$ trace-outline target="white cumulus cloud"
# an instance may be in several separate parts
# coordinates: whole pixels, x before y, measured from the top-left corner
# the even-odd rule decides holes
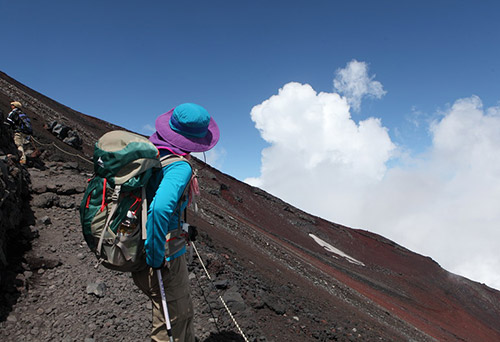
[[[262,151],[261,176],[245,181],[262,188],[302,209],[338,223],[370,230],[385,236],[419,253],[430,256],[448,270],[500,289],[500,255],[498,251],[500,211],[500,111],[497,107],[485,109],[477,96],[458,100],[429,127],[433,144],[425,154],[416,156],[405,156],[389,167],[387,162],[399,152],[379,118],[370,118],[356,123],[352,118],[349,111],[349,99],[336,93],[317,93],[309,84],[287,83],[279,92],[252,109],[251,116],[262,137],[271,145]],[[373,77],[368,76],[365,69],[365,77],[358,77],[360,83],[373,82]],[[352,61],[346,69],[352,68]]]
[[[248,183],[261,187],[311,212],[328,213],[327,217],[335,217],[338,221],[344,219],[344,214],[337,210],[342,203],[355,205],[358,197],[354,195],[364,191],[367,186],[378,183],[386,172],[386,164],[395,149],[386,129],[381,124],[380,119],[370,118],[358,123],[352,120],[346,98],[334,93],[318,93],[308,84],[288,83],[277,94],[252,109],[251,116],[262,136],[271,146],[263,150],[261,173],[260,178],[248,179]]]
[[[376,230],[414,250],[432,257],[449,270],[500,289],[500,255],[497,251],[500,234],[498,227],[500,220],[500,118],[497,107],[485,111],[479,98],[475,96],[457,100],[441,119],[431,125],[433,145],[425,155],[408,160],[407,164],[388,169],[382,181],[370,189],[369,194],[364,201],[357,224],[367,228]]]
[[[368,74],[368,65],[364,62],[360,62],[356,60],[352,60],[345,68],[337,70],[335,79],[333,80],[334,87],[339,93],[344,95],[354,110],[359,111],[362,99],[365,97],[382,98],[386,93],[381,83],[373,80],[376,75],[370,76]]]

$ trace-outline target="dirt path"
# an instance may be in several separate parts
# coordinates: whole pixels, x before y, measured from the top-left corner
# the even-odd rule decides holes
[[[30,169],[33,190],[32,207],[37,223],[29,228],[39,237],[32,241],[32,249],[25,256],[25,262],[20,265],[23,269],[16,279],[17,299],[5,322],[0,322],[0,334],[4,342],[33,341],[83,341],[87,342],[104,341],[148,341],[151,323],[151,305],[146,296],[136,288],[129,274],[114,272],[101,267],[95,269],[96,259],[86,245],[81,234],[78,209],[87,176],[74,169],[53,163],[45,170]],[[243,340],[231,329],[229,320],[222,318],[213,319],[202,294],[198,287],[198,280],[203,282],[204,278],[198,267],[194,265],[191,270],[197,316],[196,332],[201,341],[230,341]],[[214,295],[205,290],[208,301],[212,301],[212,310],[216,316],[224,317]],[[217,321],[220,326],[218,330],[213,321]]]

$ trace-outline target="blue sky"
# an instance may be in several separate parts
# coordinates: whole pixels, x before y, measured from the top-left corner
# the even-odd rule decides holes
[[[46,2],[1,0],[1,12],[16,14],[4,16],[0,25],[7,38],[1,58],[1,70],[48,96],[82,112],[134,129],[153,123],[155,117],[179,103],[190,101],[204,104],[219,122],[223,133],[219,148],[225,151],[227,160],[220,161],[221,168],[239,179],[257,176],[262,143],[249,115],[251,108],[276,93],[279,88],[291,81],[311,84],[318,91],[333,91],[333,73],[353,59],[366,62],[388,93],[383,100],[368,101],[355,116],[356,120],[371,116],[381,117],[393,138],[409,147],[426,142],[425,130],[417,132],[405,119],[415,110],[431,115],[457,98],[478,94],[486,105],[498,102],[499,56],[497,6],[460,1],[395,2],[387,1],[265,1],[249,2],[227,1],[153,1],[142,3],[135,1],[52,1]]]
[[[448,269],[500,288],[500,258],[492,256],[494,246],[484,247],[495,233],[494,223],[483,222],[485,231],[469,235],[466,224],[477,223],[486,216],[493,222],[498,216],[493,207],[489,213],[470,212],[460,223],[443,219],[443,212],[460,212],[472,206],[465,198],[476,198],[499,204],[499,186],[494,154],[490,189],[484,189],[477,181],[482,175],[456,165],[458,157],[443,165],[443,156],[458,155],[468,148],[456,141],[455,120],[462,122],[461,112],[476,118],[474,136],[494,137],[497,132],[485,133],[480,129],[497,126],[483,123],[496,113],[500,99],[500,3],[493,1],[149,1],[0,1],[0,26],[4,39],[0,62],[0,70],[36,90],[74,109],[148,135],[157,116],[184,102],[195,102],[207,108],[221,127],[221,139],[210,159],[221,171],[259,186],[308,211],[340,223],[375,231],[419,252],[433,257]],[[335,124],[361,131],[362,122],[370,123],[370,134],[360,133],[356,141],[341,140],[337,150],[322,150],[327,141],[311,139],[323,126],[308,125],[311,130],[283,136],[271,129],[269,117],[281,118],[277,123],[300,122],[307,109],[295,114],[295,108],[332,108],[332,116],[347,110],[348,116]],[[380,85],[381,93],[362,91],[357,109],[346,88],[334,88],[334,81],[344,72],[352,76],[356,70],[362,73],[366,85]],[[325,199],[319,190],[305,196],[289,190],[298,179],[306,187],[311,185],[303,181],[312,175],[329,178],[338,177],[327,185],[341,197]],[[294,146],[295,151],[309,155],[314,145],[314,151],[343,157],[324,159],[317,155],[285,181],[280,166],[294,167],[292,154],[285,160],[287,146]],[[457,241],[453,250],[448,238],[459,231],[464,242],[474,238],[477,243],[470,256],[484,249],[491,251],[473,262],[469,260],[455,261],[465,247]],[[376,189],[387,197],[371,199],[384,206],[376,212],[361,199],[367,198],[366,191]],[[418,202],[401,208],[386,198],[407,190],[405,197]],[[428,222],[440,223],[434,228],[443,232],[441,239],[430,237],[430,231],[414,228],[433,225]],[[421,182],[443,191],[418,193],[427,186],[415,188],[405,186]],[[364,154],[355,149],[342,150],[345,145],[366,146]],[[307,205],[318,202],[311,197],[328,204],[323,208]],[[361,81],[351,77],[345,82],[355,86]],[[467,165],[478,162],[471,151]],[[318,99],[320,93],[329,94],[325,103]],[[336,93],[351,107],[346,107],[335,98]],[[440,204],[428,209],[424,204],[434,201]],[[294,145],[290,140],[304,141],[303,145]],[[359,169],[341,169],[347,164]],[[324,172],[318,171],[322,164],[328,166]],[[347,174],[356,175],[356,180],[347,178]],[[439,240],[430,247],[429,239]],[[307,93],[307,101],[298,101]],[[496,140],[486,144],[496,146]],[[285,107],[287,112],[276,114]],[[453,144],[453,153],[447,150]]]

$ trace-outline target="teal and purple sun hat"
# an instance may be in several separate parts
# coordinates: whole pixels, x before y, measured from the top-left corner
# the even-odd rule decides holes
[[[150,141],[160,149],[164,148],[172,150],[172,152],[180,154],[188,152],[204,152],[209,150],[217,144],[220,134],[218,126],[205,108],[193,103],[185,103],[178,106],[166,113],[159,116],[156,120],[155,124],[156,132],[150,137]]]

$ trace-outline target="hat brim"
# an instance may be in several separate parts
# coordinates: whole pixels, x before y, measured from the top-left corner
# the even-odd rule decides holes
[[[170,120],[174,109],[173,109],[168,112],[159,116],[155,122],[156,133],[164,140],[176,147],[187,152],[204,152],[209,150],[215,146],[219,140],[220,134],[218,126],[212,117],[210,120],[207,133],[203,138],[187,137],[172,130],[170,126]]]

